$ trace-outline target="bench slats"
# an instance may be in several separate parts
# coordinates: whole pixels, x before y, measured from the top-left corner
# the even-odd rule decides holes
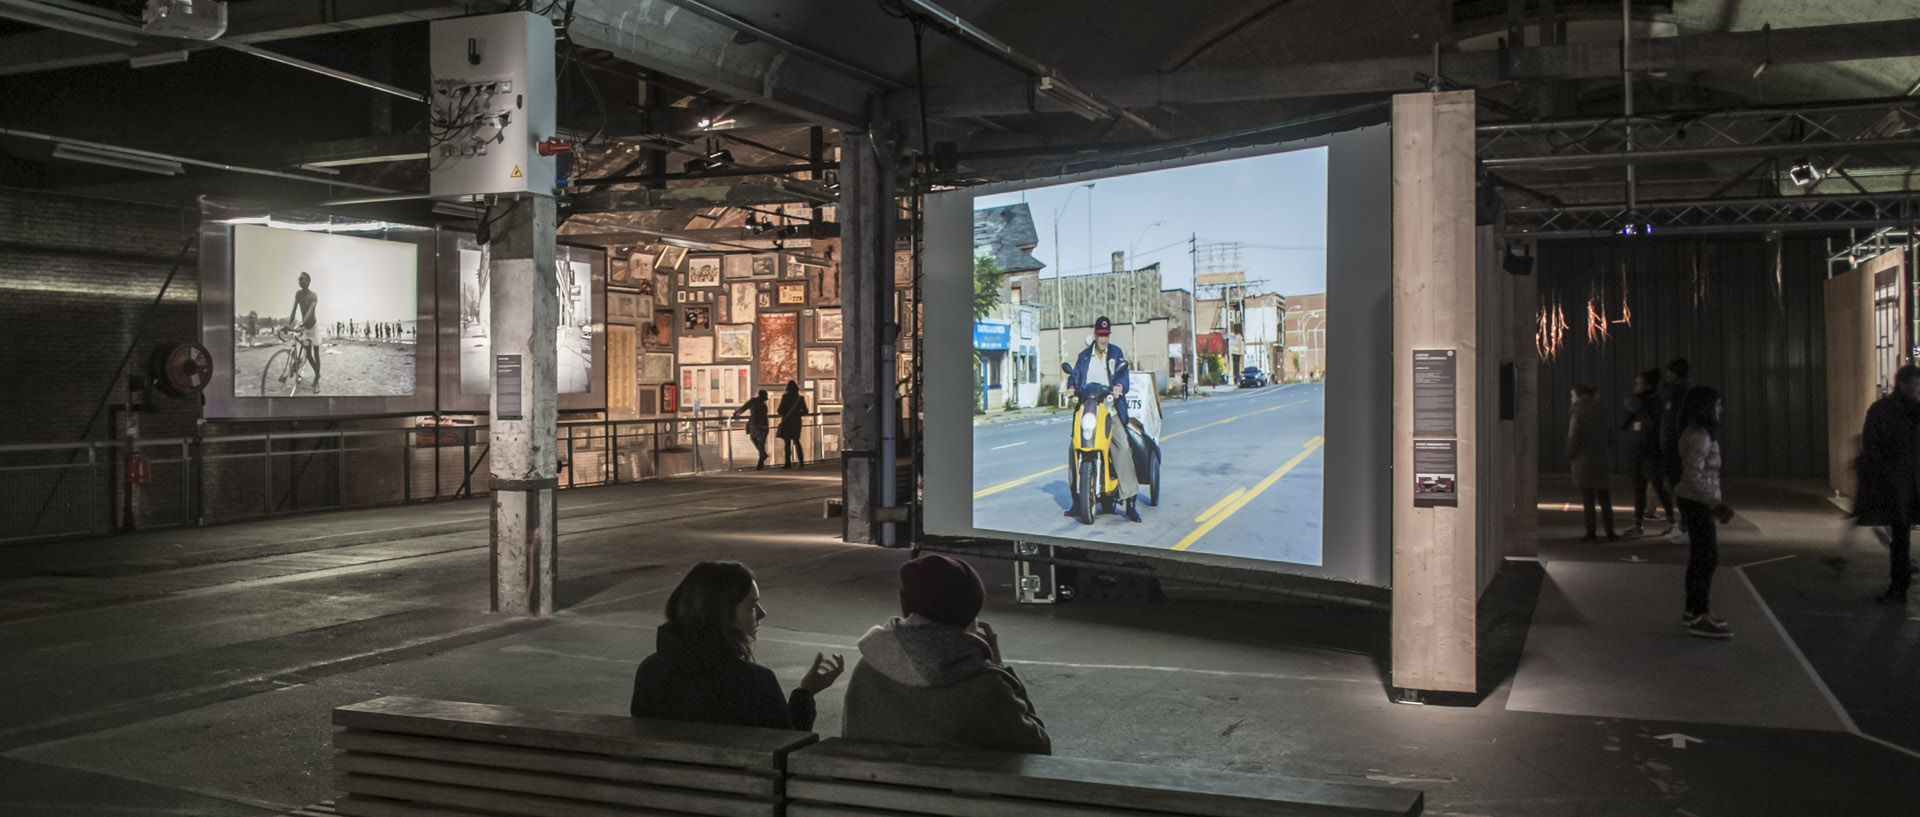
[[[335,806],[337,813],[346,817],[497,817],[498,812],[485,812],[429,806],[390,799],[348,795],[338,799]]]
[[[365,775],[350,774],[336,776],[336,787],[342,793],[409,801],[416,807],[435,807],[472,810],[493,817],[497,815],[536,815],[540,817],[688,817],[688,813],[626,805],[613,805],[554,797],[520,794]],[[341,798],[350,802],[358,797]]]
[[[816,740],[813,734],[784,730],[636,719],[620,716],[527,710],[515,707],[392,696],[334,709],[333,722],[348,729],[408,734],[547,749],[668,760],[760,771],[770,776],[778,774],[782,755]]]
[[[565,798],[630,806],[640,806],[715,817],[771,817],[777,809],[773,799],[755,800],[734,796],[649,786],[633,786],[582,777],[505,770],[480,766],[349,752],[335,757],[335,769],[353,775],[359,774],[443,784],[465,788]]]
[[[881,810],[888,814],[903,813],[944,817],[1001,817],[1010,813],[1038,817],[1170,817],[1166,812],[1079,805],[1019,798],[962,795],[943,791],[876,784],[794,778],[788,784],[788,796],[799,803],[858,807]],[[794,814],[793,806],[789,806],[789,815]]]
[[[788,771],[802,778],[831,778],[947,790],[970,794],[987,794],[1210,817],[1268,817],[1272,815],[1309,815],[1316,817],[1420,814],[1422,793],[1371,785],[1316,781],[1206,770],[1156,768],[1116,762],[967,750],[903,746],[832,738],[789,756]]]
[[[797,802],[789,805],[786,813],[787,817],[921,817],[921,812],[906,812],[848,806],[839,806]]]
[[[661,785],[770,798],[778,797],[776,779],[746,772],[666,762],[618,758],[409,735],[352,731],[337,733],[333,745],[340,750],[530,771],[598,778],[612,781]]]

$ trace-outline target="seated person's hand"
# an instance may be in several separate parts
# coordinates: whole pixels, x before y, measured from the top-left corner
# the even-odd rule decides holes
[[[816,657],[807,673],[800,682],[800,688],[810,693],[816,694],[832,686],[844,670],[844,658],[839,654],[833,654],[830,659],[823,653],[816,653]]]
[[[997,635],[986,622],[975,620],[975,632],[988,644],[990,651],[990,660],[997,665],[1003,663],[997,639]]]

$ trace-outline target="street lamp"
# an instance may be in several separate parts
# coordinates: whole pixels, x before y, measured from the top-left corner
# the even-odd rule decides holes
[[[1067,354],[1064,318],[1064,293],[1063,270],[1060,257],[1059,224],[1073,195],[1083,188],[1088,191],[1089,237],[1089,253],[1091,253],[1092,218],[1091,203],[1092,191],[1096,183],[1088,182],[1072,190],[1056,211],[1052,221],[1053,239],[1055,253],[1056,289],[1054,298],[1056,305],[1056,343],[1061,363],[1067,363]],[[1065,406],[1065,388],[1060,390],[1061,405]]]

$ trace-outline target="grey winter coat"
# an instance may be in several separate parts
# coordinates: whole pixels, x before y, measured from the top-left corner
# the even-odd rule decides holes
[[[1673,489],[1676,496],[1712,507],[1722,504],[1721,483],[1721,449],[1712,435],[1698,425],[1689,425],[1679,438],[1678,448],[1682,476]]]
[[[1050,755],[1050,737],[1013,669],[991,662],[988,643],[965,628],[937,623],[916,615],[874,628],[858,642],[861,656],[845,691],[844,737],[925,746],[966,748]]]
[[[1608,489],[1610,429],[1605,410],[1596,395],[1582,397],[1572,403],[1567,444],[1567,455],[1570,461],[1574,486],[1583,489]]]

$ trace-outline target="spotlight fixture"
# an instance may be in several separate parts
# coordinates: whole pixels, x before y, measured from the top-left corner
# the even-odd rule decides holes
[[[1797,186],[1804,187],[1811,185],[1823,178],[1825,174],[1808,160],[1804,158],[1788,169],[1788,176]]]
[[[729,150],[710,148],[704,157],[689,160],[682,166],[685,173],[697,173],[719,168],[725,165],[733,163],[733,158]]]
[[[686,249],[700,251],[713,250],[712,245],[696,240],[673,235],[658,234],[658,238],[660,242],[671,246]]]
[[[169,176],[180,175],[185,171],[180,162],[133,153],[63,142],[57,144],[52,154],[55,158]]]

